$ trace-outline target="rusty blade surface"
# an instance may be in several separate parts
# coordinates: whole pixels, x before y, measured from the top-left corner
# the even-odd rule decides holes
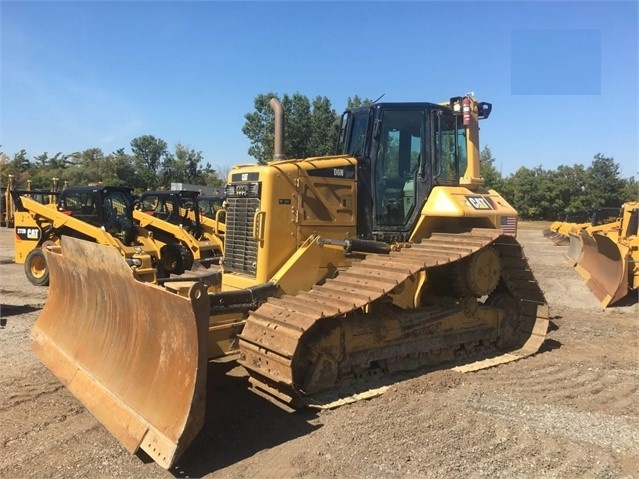
[[[158,286],[137,281],[117,249],[71,238],[62,237],[62,254],[45,251],[50,274],[50,286],[46,304],[32,331],[32,348],[42,361],[110,432],[132,453],[141,447],[162,467],[169,468],[197,434],[204,421],[206,387],[208,300],[205,290],[197,284],[190,290],[188,299],[169,292]]]
[[[587,285],[604,308],[624,297],[628,294],[627,273],[627,264],[628,258],[626,248],[618,244],[604,234],[590,233],[583,231],[579,234],[582,242],[582,257],[576,266],[579,273],[585,280]]]

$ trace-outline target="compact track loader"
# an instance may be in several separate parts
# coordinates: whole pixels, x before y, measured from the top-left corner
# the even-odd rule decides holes
[[[138,204],[133,213],[135,221],[143,228],[151,232],[155,241],[167,244],[178,242],[187,250],[189,257],[187,270],[192,267],[194,259],[206,267],[219,263],[223,249],[223,222],[219,219],[224,213],[220,211],[214,218],[206,218],[201,214],[199,206],[199,193],[194,191],[186,191],[167,190],[163,191],[148,191],[141,194]]]
[[[49,284],[49,270],[43,250],[52,246],[59,246],[62,236],[74,237],[117,248],[118,253],[132,266],[139,280],[155,282],[158,276],[166,277],[172,274],[180,274],[189,268],[187,250],[177,243],[167,244],[155,242],[149,232],[135,225],[133,221],[133,199],[129,188],[102,186],[67,187],[60,193],[55,203],[43,204],[18,191],[14,191],[13,199],[16,206],[15,219],[15,263],[24,263],[26,276],[32,284],[45,286]]]
[[[579,242],[577,252],[568,257],[584,280],[589,288],[600,302],[603,309],[625,297],[632,291],[636,291],[639,286],[639,239],[638,235],[639,213],[639,202],[629,202],[622,206],[620,215],[616,221],[582,229],[578,237]]]
[[[114,249],[71,238],[63,238],[61,250],[45,252],[52,271],[48,301],[33,330],[33,347],[40,358],[130,451],[143,450],[166,469],[175,463],[203,425],[207,361],[220,356],[234,357],[249,371],[251,390],[288,411],[304,406],[331,407],[370,392],[371,386],[392,380],[395,372],[445,365],[469,372],[525,357],[538,351],[548,328],[548,306],[516,238],[518,214],[498,192],[483,188],[479,170],[478,119],[488,117],[492,106],[465,95],[443,103],[379,103],[345,112],[342,119],[336,155],[296,160],[283,158],[283,106],[275,99],[270,101],[275,113],[275,159],[267,165],[244,164],[231,169],[225,191],[227,204],[222,272],[216,285],[182,281],[153,284],[140,282],[119,261]]]

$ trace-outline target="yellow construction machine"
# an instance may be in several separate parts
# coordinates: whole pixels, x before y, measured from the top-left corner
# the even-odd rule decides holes
[[[639,239],[638,235],[639,213],[639,202],[629,202],[622,206],[620,216],[613,222],[603,224],[582,229],[579,233],[578,240],[578,246],[571,255],[567,255],[567,259],[573,264],[588,286],[604,308],[617,302],[639,288]]]
[[[207,218],[216,218],[217,212],[224,209],[224,196],[220,194],[215,195],[199,195],[198,200],[199,208],[202,215]]]
[[[554,244],[559,246],[570,245],[568,256],[569,261],[573,250],[578,248],[579,243],[578,238],[581,230],[592,226],[596,226],[614,221],[619,215],[619,208],[609,207],[602,207],[600,208],[563,213],[558,221],[553,222],[549,228],[543,231],[544,236],[548,237]]]
[[[572,266],[575,266],[580,260],[582,253],[582,249],[580,237],[581,232],[585,230],[597,230],[600,226],[615,223],[620,215],[621,209],[613,207],[603,207],[587,211],[587,219],[581,213],[579,223],[572,222],[568,221],[561,223],[557,229],[557,236],[551,239],[555,244],[560,245],[568,244],[568,248],[564,256],[565,260]]]
[[[394,380],[392,373],[447,364],[464,372],[482,369],[536,353],[544,340],[548,324],[548,306],[516,238],[518,214],[498,192],[484,188],[479,169],[478,120],[489,116],[492,106],[467,95],[442,103],[377,103],[343,113],[336,155],[295,160],[283,157],[283,106],[275,99],[270,101],[275,113],[275,159],[266,165],[244,164],[231,169],[225,191],[227,205],[221,281],[214,285],[183,281],[161,285],[139,282],[121,262],[115,249],[72,238],[63,238],[61,250],[45,252],[52,271],[48,300],[31,333],[36,354],[129,451],[143,450],[166,469],[180,457],[204,423],[207,361],[220,356],[235,357],[250,375],[251,390],[287,410],[305,406],[331,407],[356,391],[364,393],[373,385]]]
[[[558,245],[564,245],[568,244],[568,231],[573,226],[577,227],[582,224],[589,226],[590,225],[591,213],[589,210],[578,210],[580,211],[565,212],[557,215],[557,220],[552,223],[549,228],[543,230],[542,234]]]
[[[219,211],[214,218],[207,218],[200,212],[199,193],[194,191],[180,190],[164,190],[160,191],[147,191],[141,194],[133,213],[134,220],[143,228],[151,232],[155,240],[166,245],[179,241],[189,253],[189,266],[185,269],[191,269],[194,260],[206,267],[219,263],[222,255],[223,245],[224,224],[220,219],[224,211]]]
[[[39,189],[32,189],[32,184],[31,179],[27,181],[26,189],[20,189],[16,187],[16,181],[14,175],[8,175],[7,185],[1,188],[2,194],[0,197],[0,226],[4,226],[8,228],[14,228],[14,218],[16,207],[14,199],[15,195],[22,195],[32,199],[42,204],[51,204],[55,203],[58,194],[59,178],[53,178],[51,190]]]
[[[64,188],[54,203],[42,204],[20,191],[13,190],[13,200],[16,210],[14,215],[15,247],[15,263],[24,263],[26,275],[31,284],[45,286],[49,284],[49,268],[43,251],[48,247],[60,245],[61,238],[65,236],[82,239],[116,248],[118,254],[130,264],[136,277],[143,281],[156,282],[158,278],[181,273],[190,268],[188,251],[176,242],[158,244],[149,232],[135,225],[133,219],[133,197],[129,188],[102,186],[76,186]]]

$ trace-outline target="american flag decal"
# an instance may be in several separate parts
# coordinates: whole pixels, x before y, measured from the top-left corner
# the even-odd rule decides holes
[[[517,216],[501,216],[500,221],[500,227],[505,234],[516,236],[517,230]]]

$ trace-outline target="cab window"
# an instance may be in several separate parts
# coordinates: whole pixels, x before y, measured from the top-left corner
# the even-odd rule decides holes
[[[353,115],[353,119],[351,128],[349,134],[346,151],[342,152],[352,156],[361,156],[364,154],[365,148],[368,120],[368,111]]]
[[[459,180],[460,174],[464,172],[467,164],[467,156],[465,134],[465,127],[459,126],[456,118],[452,113],[440,110],[434,112],[434,119],[433,123],[434,131],[434,179],[437,184],[457,184]]]

